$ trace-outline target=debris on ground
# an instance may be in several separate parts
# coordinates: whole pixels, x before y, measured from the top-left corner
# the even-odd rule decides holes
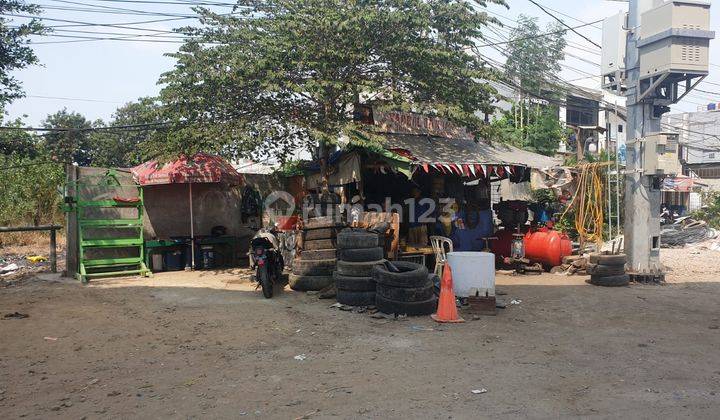
[[[471,392],[474,394],[483,394],[488,392],[488,390],[484,388],[480,388],[482,389],[473,389]]]
[[[0,275],[4,276],[9,275],[20,269],[20,265],[19,267],[17,263],[11,263],[3,267],[0,267]]]
[[[582,255],[570,255],[562,258],[562,264],[551,268],[550,273],[560,275],[572,275],[576,274],[583,275],[587,274],[588,262],[588,258]]]
[[[300,354],[295,356],[294,355],[294,359],[299,361],[303,361],[308,357],[304,354]]]
[[[30,262],[35,264],[40,262],[44,262],[47,261],[47,258],[43,256],[38,255],[34,255],[32,256],[27,256],[26,259]]]
[[[16,311],[16,312],[5,314],[3,318],[6,319],[22,319],[27,318],[30,316],[27,314],[20,313]]]
[[[335,298],[337,293],[337,290],[334,283],[319,291],[318,294],[319,299],[326,299]]]
[[[685,245],[698,243],[717,238],[719,235],[718,231],[709,227],[705,221],[691,221],[687,219],[682,222],[684,223],[668,225],[663,227],[660,233],[661,237],[661,247],[668,248],[684,247]]]

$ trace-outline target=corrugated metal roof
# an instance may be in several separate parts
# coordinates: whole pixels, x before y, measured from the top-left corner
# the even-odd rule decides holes
[[[495,165],[516,165],[539,169],[558,166],[562,164],[561,159],[546,156],[520,149],[513,146],[498,143],[491,145],[484,142],[476,142],[472,140],[396,134],[382,134],[386,138],[385,149],[403,149],[407,151],[420,163],[480,164]]]

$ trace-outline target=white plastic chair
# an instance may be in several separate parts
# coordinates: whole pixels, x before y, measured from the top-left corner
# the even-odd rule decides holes
[[[435,264],[434,273],[442,278],[442,274],[444,266],[447,261],[447,252],[453,252],[453,245],[452,240],[446,237],[440,236],[430,236],[431,243],[435,257]]]

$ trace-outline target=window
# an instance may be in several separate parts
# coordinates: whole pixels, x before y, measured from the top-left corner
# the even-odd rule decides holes
[[[622,124],[618,124],[618,133],[622,133],[623,131],[623,126]]]
[[[712,153],[708,153],[708,158],[711,159],[715,159],[715,154],[714,152]]]
[[[599,103],[593,100],[572,96],[568,96],[566,100],[566,120],[567,124],[577,126],[597,126],[598,122]]]

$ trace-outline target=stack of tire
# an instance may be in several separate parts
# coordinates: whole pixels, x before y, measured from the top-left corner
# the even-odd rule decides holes
[[[625,265],[627,261],[625,254],[591,254],[589,257],[589,262],[586,269],[591,276],[589,283],[599,286],[614,287],[627,286],[629,283],[629,277],[625,271]]]
[[[361,229],[345,228],[337,235],[337,260],[336,271],[333,273],[337,291],[336,299],[339,303],[352,306],[370,306],[375,305],[376,284],[372,275],[373,269],[376,265],[384,263],[384,249],[382,245],[382,236],[374,232]]]
[[[416,263],[400,261],[392,261],[392,268],[385,265],[378,265],[373,268],[373,278],[377,284],[375,305],[379,311],[388,314],[417,316],[415,315],[429,315],[435,312],[437,307],[437,299],[433,282],[433,276],[429,275],[426,267]]]
[[[335,239],[339,226],[333,217],[315,217],[305,221],[303,228],[302,250],[293,262],[292,274],[288,277],[291,289],[298,291],[317,291],[325,289],[333,283],[333,273],[336,262],[336,256]]]

